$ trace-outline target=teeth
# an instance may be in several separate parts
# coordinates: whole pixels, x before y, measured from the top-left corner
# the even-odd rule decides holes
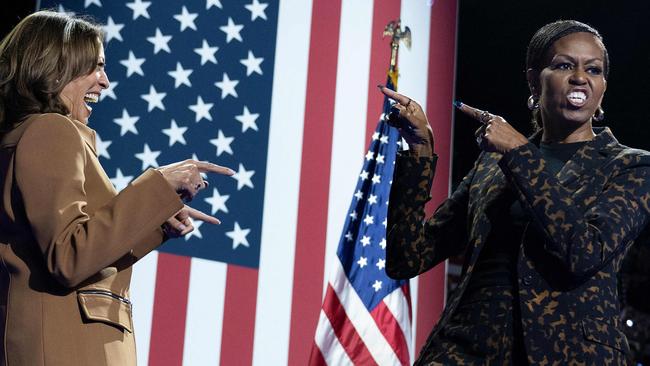
[[[84,95],[84,101],[86,102],[93,103],[97,103],[99,98],[99,94],[93,93],[88,93]]]
[[[580,103],[584,102],[587,98],[586,94],[583,92],[572,92],[568,94],[567,98],[573,101]]]

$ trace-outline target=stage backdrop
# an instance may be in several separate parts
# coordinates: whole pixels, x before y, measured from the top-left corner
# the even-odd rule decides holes
[[[327,278],[369,139],[381,112],[382,98],[375,85],[386,81],[390,42],[380,36],[388,21],[400,18],[413,32],[412,50],[401,47],[399,89],[424,105],[433,124],[439,160],[432,205],[436,205],[448,195],[457,1],[453,0],[332,0],[242,1],[214,0],[162,1],[72,0],[60,2],[41,0],[39,7],[92,15],[105,26],[107,67],[111,85],[94,109],[90,124],[97,132],[98,154],[111,180],[119,190],[144,169],[192,157],[232,167],[237,173],[233,178],[209,176],[210,186],[190,204],[222,219],[222,226],[195,223],[196,230],[185,238],[171,241],[135,265],[132,292],[139,365],[305,365],[309,356]],[[441,311],[444,300],[444,265],[412,282],[415,349],[419,349]]]

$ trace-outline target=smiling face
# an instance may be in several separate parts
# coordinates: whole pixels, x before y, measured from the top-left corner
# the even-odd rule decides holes
[[[63,89],[60,95],[63,102],[70,113],[70,117],[81,122],[87,123],[93,108],[87,103],[96,103],[99,99],[102,90],[108,88],[109,82],[105,69],[105,57],[103,47],[104,46],[100,45],[98,58],[96,67],[91,73],[77,78],[69,82]]]
[[[601,41],[591,33],[583,32],[576,32],[565,36],[555,41],[546,53],[544,68],[537,74],[533,73],[531,83],[533,94],[539,96],[539,105],[544,128],[576,129],[582,126],[590,127],[591,119],[601,103],[606,87],[606,82],[604,74],[604,47]],[[537,84],[535,78],[538,74]]]

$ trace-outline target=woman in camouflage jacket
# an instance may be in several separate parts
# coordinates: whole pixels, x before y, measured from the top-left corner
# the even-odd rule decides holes
[[[457,102],[458,109],[483,123],[477,132],[477,141],[482,151],[473,168],[450,197],[425,222],[424,205],[428,199],[436,162],[431,129],[420,106],[409,98],[384,88],[383,92],[397,102],[389,118],[409,144],[409,151],[398,158],[391,192],[388,222],[387,273],[393,278],[410,278],[426,271],[451,256],[464,254],[465,261],[459,286],[450,296],[444,312],[416,361],[416,365],[506,365],[537,364],[626,365],[630,348],[621,329],[616,277],[626,250],[650,219],[650,154],[621,145],[607,128],[593,128],[592,120],[601,121],[604,112],[601,107],[608,71],[608,55],[599,33],[588,25],[574,21],[558,21],[542,27],[532,38],[527,53],[527,77],[530,89],[529,107],[541,128],[528,140],[501,117]]]

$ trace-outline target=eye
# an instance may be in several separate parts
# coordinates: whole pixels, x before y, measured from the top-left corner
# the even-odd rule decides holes
[[[602,68],[595,66],[589,66],[586,71],[590,74],[593,75],[601,75],[603,72]]]
[[[555,64],[553,66],[554,71],[555,70],[571,70],[573,67],[573,65],[567,62],[563,62]]]

